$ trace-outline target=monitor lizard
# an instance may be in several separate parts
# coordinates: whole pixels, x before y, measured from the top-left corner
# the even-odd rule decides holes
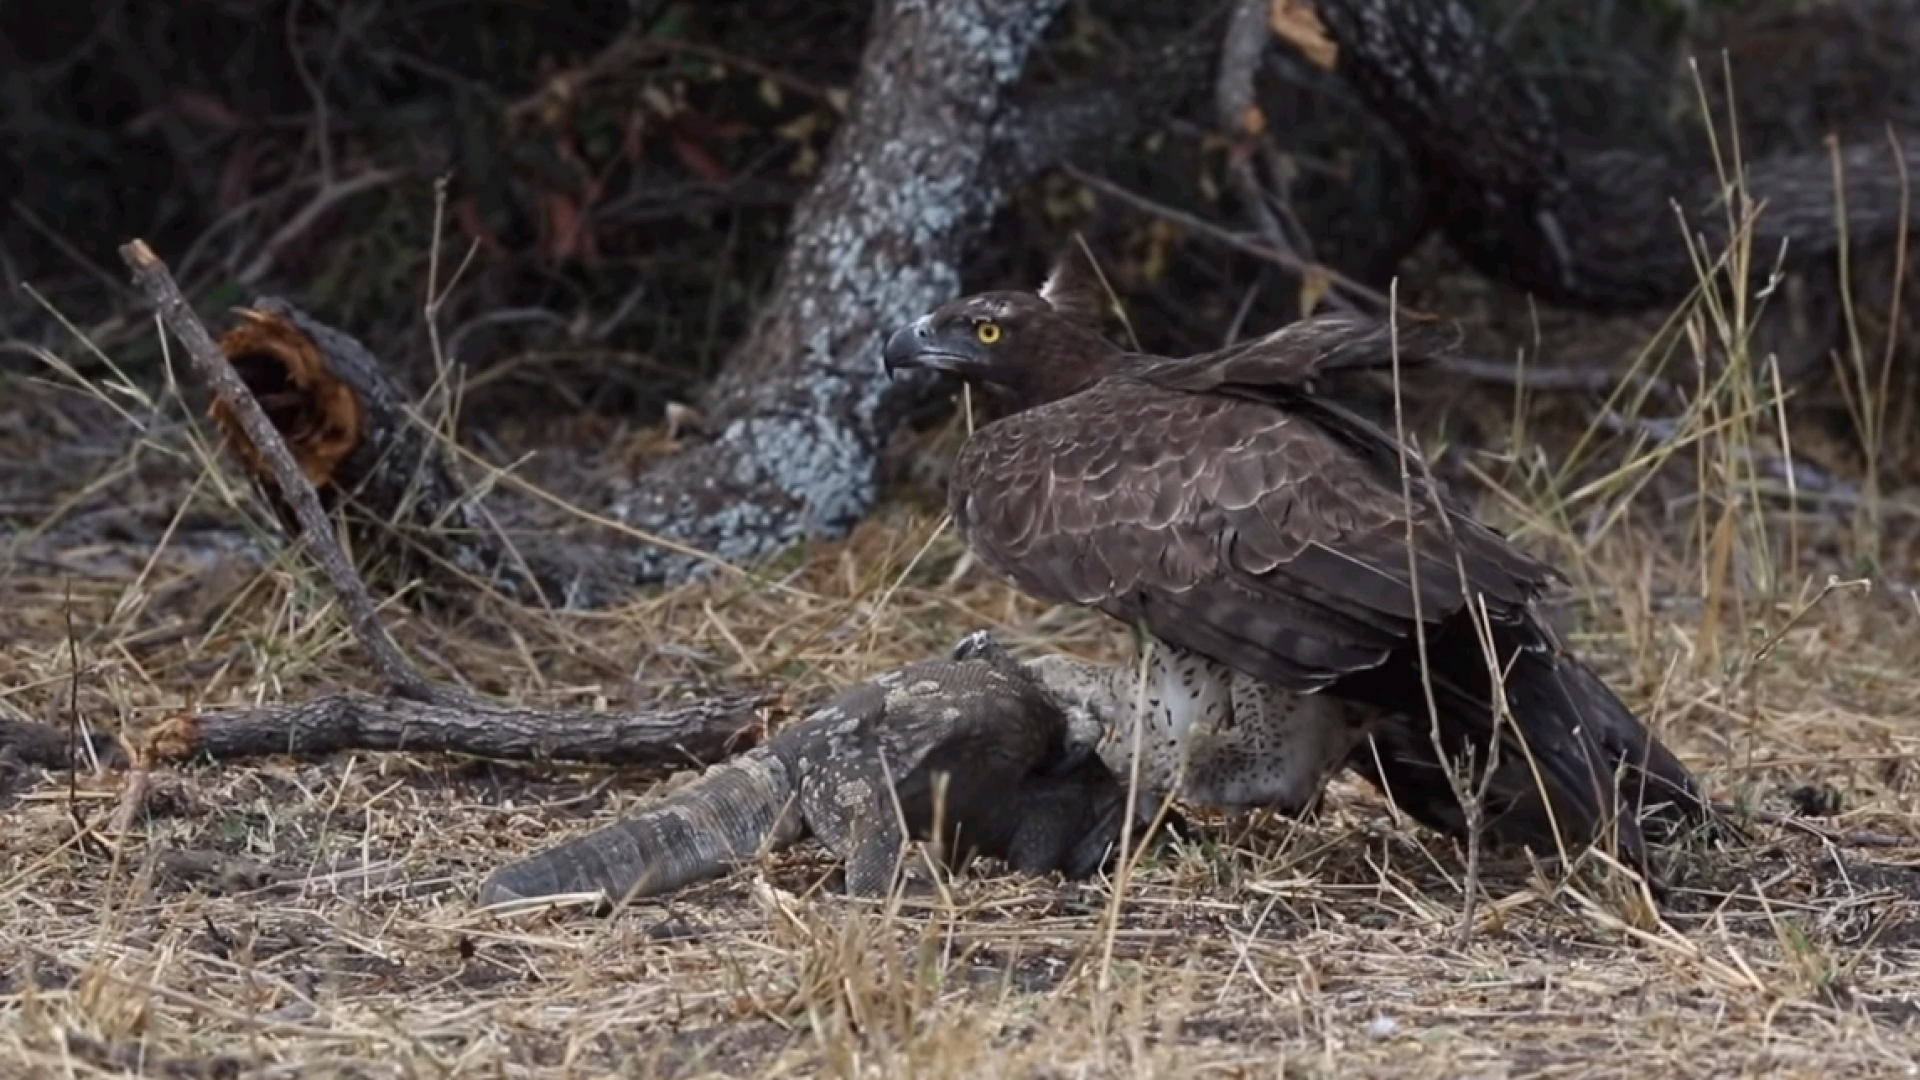
[[[987,633],[963,638],[950,659],[913,663],[851,688],[760,746],[711,768],[688,786],[638,814],[496,870],[480,887],[478,901],[488,907],[564,894],[601,892],[614,901],[668,893],[811,835],[846,861],[845,890],[855,896],[883,895],[895,880],[906,838],[939,838],[943,851],[1003,858],[1015,872],[1087,877],[1102,867],[1121,834],[1126,791],[1095,750],[1107,734],[1106,718],[1062,703]],[[1139,813],[1143,824],[1155,805]]]

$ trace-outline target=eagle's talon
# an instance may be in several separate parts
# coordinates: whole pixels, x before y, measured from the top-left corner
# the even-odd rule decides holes
[[[950,653],[950,659],[956,662],[964,662],[974,660],[993,660],[1007,655],[1005,647],[990,629],[977,629],[966,634],[955,643]]]

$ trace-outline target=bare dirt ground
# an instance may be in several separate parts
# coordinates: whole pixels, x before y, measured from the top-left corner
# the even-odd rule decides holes
[[[52,773],[0,760],[0,1076],[294,1077],[907,1076],[1852,1077],[1913,1075],[1920,1052],[1920,692],[1910,468],[1882,458],[1882,493],[1845,462],[1793,481],[1825,501],[1782,502],[1777,411],[1739,391],[1684,382],[1664,438],[1599,450],[1579,439],[1600,409],[1589,399],[1493,404],[1455,469],[1490,480],[1484,513],[1569,568],[1569,635],[1728,804],[1796,816],[1800,824],[1748,820],[1746,842],[1676,853],[1663,906],[1599,859],[1551,875],[1506,852],[1486,865],[1475,919],[1463,925],[1465,857],[1452,845],[1399,820],[1370,789],[1343,780],[1316,821],[1198,816],[1196,841],[1148,857],[1121,879],[1076,884],[997,877],[989,865],[882,905],[839,899],[824,861],[808,848],[608,920],[570,910],[501,918],[473,910],[471,890],[491,867],[613,818],[658,793],[654,778],[396,754]],[[80,388],[53,373],[1,382],[0,720],[47,720],[128,738],[185,709],[286,700],[371,681],[332,596],[306,566],[278,552],[267,519],[172,392]],[[841,544],[817,546],[757,576],[730,574],[593,615],[559,616],[496,605],[457,625],[387,607],[396,638],[433,676],[524,701],[571,705],[675,693],[737,677],[777,680],[797,703],[990,626],[1019,646],[1121,656],[1125,634],[1083,613],[1040,608],[968,564],[922,488]],[[616,462],[658,435],[604,425],[572,434]],[[1797,425],[1796,457],[1821,459],[1820,424]],[[927,452],[944,461],[959,433],[950,425]]]

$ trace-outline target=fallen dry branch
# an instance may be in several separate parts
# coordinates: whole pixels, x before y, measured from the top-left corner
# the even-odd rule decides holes
[[[615,711],[551,710],[485,702],[433,703],[359,693],[331,694],[305,702],[174,717],[162,722],[148,735],[147,746],[155,761],[180,761],[203,755],[218,759],[288,754],[313,755],[349,751],[452,753],[500,760],[615,765],[681,766],[708,763],[741,751],[757,740],[762,711],[779,700],[773,692],[730,691],[684,703]]]

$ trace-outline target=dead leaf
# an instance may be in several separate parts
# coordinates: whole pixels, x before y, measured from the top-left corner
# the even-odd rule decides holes
[[[1327,70],[1333,69],[1337,60],[1338,48],[1308,0],[1272,0],[1269,12],[1269,28],[1275,36],[1293,45],[1310,63]]]
[[[676,130],[670,137],[670,143],[676,156],[689,171],[706,182],[718,185],[728,183],[731,179],[730,172],[698,143]]]
[[[639,163],[644,152],[644,143],[648,128],[648,120],[645,112],[636,108],[629,111],[624,123],[621,154],[629,163]]]
[[[1173,223],[1156,218],[1147,228],[1145,251],[1139,262],[1138,268],[1140,280],[1145,283],[1156,283],[1165,278],[1174,250],[1182,239],[1181,231]]]
[[[817,111],[810,111],[800,114],[789,121],[774,128],[774,134],[785,140],[795,142],[805,142],[816,136],[827,124],[827,118]]]
[[[557,263],[565,262],[570,256],[579,218],[578,210],[572,199],[562,192],[546,191],[542,198],[546,227],[545,233],[544,256],[550,261]]]
[[[819,153],[810,143],[803,143],[799,147],[789,170],[792,176],[803,179],[812,177],[817,170],[820,158]]]
[[[174,106],[181,116],[199,125],[222,130],[235,130],[249,126],[249,122],[243,115],[220,99],[203,91],[191,89],[181,89],[174,94]]]
[[[669,401],[665,407],[664,424],[669,441],[677,441],[683,433],[701,434],[705,430],[705,419],[701,412],[692,406],[678,401]]]
[[[1322,267],[1314,266],[1308,268],[1302,276],[1299,295],[1299,306],[1300,318],[1311,317],[1331,290],[1332,282],[1327,272]]]
[[[586,211],[594,201],[591,189],[584,203],[564,193],[548,191],[542,199],[546,214],[545,256],[557,265],[575,261],[590,266],[597,264],[599,258],[595,234],[589,226]]]
[[[680,106],[664,91],[656,86],[650,84],[642,87],[640,94],[641,99],[656,116],[667,119],[674,117],[680,110]]]
[[[216,197],[219,208],[224,211],[235,209],[250,196],[256,175],[258,156],[257,148],[251,140],[243,139],[238,141],[223,163],[218,180]]]
[[[492,255],[501,256],[505,254],[505,247],[496,234],[485,222],[476,197],[468,193],[457,199],[454,205],[454,219],[461,232],[468,238],[476,242]]]

